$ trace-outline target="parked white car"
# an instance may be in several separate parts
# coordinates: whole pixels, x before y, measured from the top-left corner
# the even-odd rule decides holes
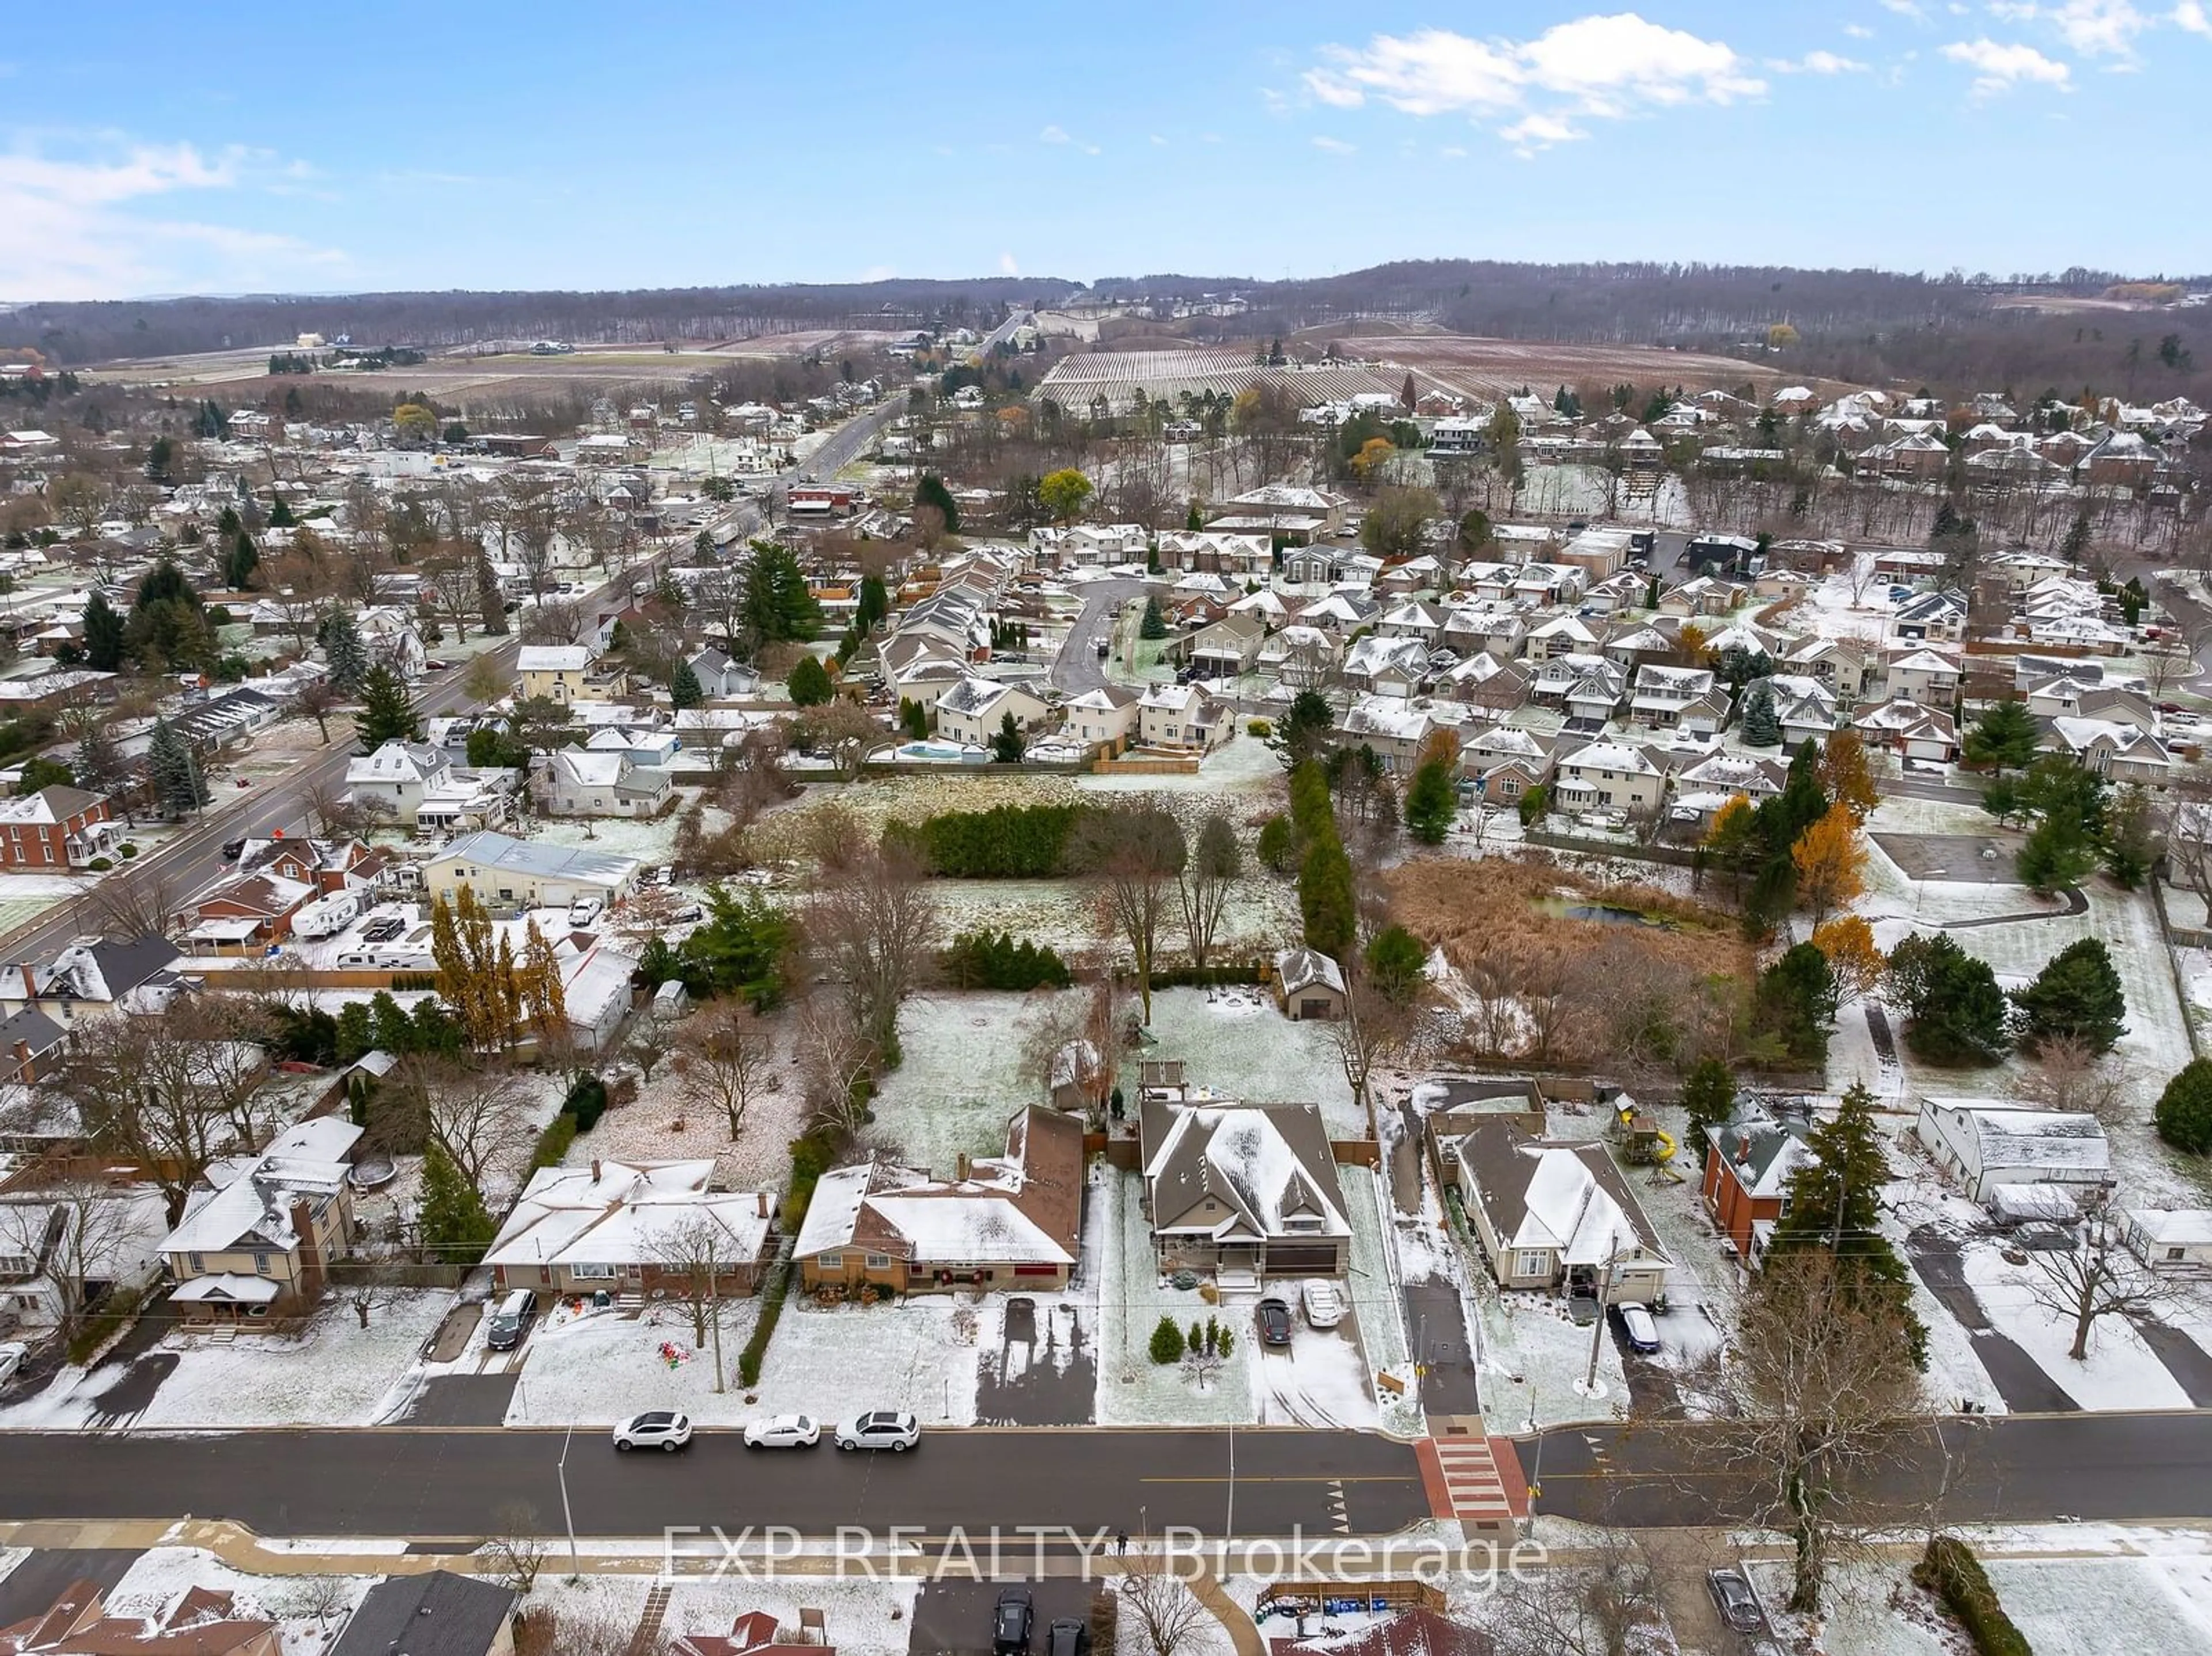
[[[655,1410],[634,1415],[619,1422],[613,1429],[612,1442],[618,1451],[657,1447],[668,1453],[681,1449],[690,1442],[694,1431],[688,1416],[678,1411]]]
[[[1337,1284],[1322,1277],[1305,1281],[1301,1292],[1307,1321],[1316,1330],[1332,1330],[1341,1322],[1346,1310],[1345,1297]]]
[[[599,919],[604,906],[599,899],[582,898],[573,901],[568,912],[567,919],[569,926],[580,929],[591,927]]]
[[[748,1423],[743,1430],[743,1441],[749,1449],[817,1447],[821,1435],[821,1424],[811,1416],[795,1414],[758,1418]]]
[[[884,1450],[900,1453],[916,1446],[919,1440],[918,1421],[911,1413],[885,1410],[866,1413],[839,1423],[835,1431],[835,1445],[841,1450]]]

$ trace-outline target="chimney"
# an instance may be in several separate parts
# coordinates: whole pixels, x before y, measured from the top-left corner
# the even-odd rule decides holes
[[[965,1181],[969,1179],[971,1172],[971,1165],[969,1154],[963,1151],[957,1154],[956,1164],[956,1180]]]
[[[1739,1166],[1748,1162],[1751,1147],[1751,1142],[1747,1132],[1740,1132],[1735,1159]]]
[[[596,1157],[591,1162],[592,1182],[595,1185],[600,1181],[602,1174],[602,1165],[600,1160]]]
[[[756,1191],[757,1208],[757,1216],[764,1219],[770,1216],[770,1193],[766,1188]]]

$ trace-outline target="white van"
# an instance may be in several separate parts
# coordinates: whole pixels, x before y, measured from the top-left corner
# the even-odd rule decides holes
[[[348,891],[331,895],[309,901],[294,913],[291,927],[294,937],[312,941],[336,935],[360,914],[362,900],[360,893]]]

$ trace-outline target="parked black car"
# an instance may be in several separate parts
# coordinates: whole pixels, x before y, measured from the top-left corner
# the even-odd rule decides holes
[[[247,841],[242,837],[225,841],[222,847],[222,855],[226,861],[238,861]]]
[[[1010,1587],[999,1593],[993,1617],[993,1656],[1027,1656],[1030,1642],[1034,1613],[1032,1596],[1025,1588]]]
[[[1709,1587],[1723,1620],[1734,1631],[1747,1634],[1759,1634],[1766,1629],[1765,1617],[1747,1578],[1735,1568],[1714,1568],[1708,1573]]]
[[[1261,1338],[1264,1344],[1272,1346],[1288,1346],[1291,1342],[1293,1321],[1288,1305],[1281,1299],[1270,1296],[1261,1300],[1257,1307],[1257,1319]]]

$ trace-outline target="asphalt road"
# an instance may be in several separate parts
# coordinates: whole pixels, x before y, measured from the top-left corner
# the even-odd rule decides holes
[[[1881,1508],[1900,1516],[1923,1514],[1938,1496],[1943,1521],[2203,1521],[2212,1518],[2212,1412],[1948,1417],[1875,1473],[1870,1492]],[[1539,1512],[1638,1528],[1747,1521],[1762,1510],[1754,1483],[1727,1465],[1724,1429],[1709,1422],[1565,1428],[1543,1435],[1540,1463],[1534,1442],[1519,1446],[1522,1465],[1541,1486]]]
[[[1211,1535],[1336,1534],[1331,1501],[1340,1489],[1352,1533],[1385,1535],[1430,1515],[1412,1447],[1371,1434],[1281,1429],[1133,1431],[1089,1429],[928,1433],[911,1454],[845,1454],[831,1449],[748,1453],[732,1432],[702,1433],[684,1453],[617,1454],[603,1430],[578,1431],[568,1449],[568,1488],[579,1535],[649,1537],[671,1526],[791,1526],[809,1535],[832,1536],[840,1526],[919,1526],[925,1535],[1066,1525],[1085,1532],[1188,1526]],[[560,1526],[559,1431],[361,1429],[171,1435],[12,1434],[0,1471],[0,1520],[229,1519],[270,1535],[470,1537],[495,1532],[501,1507],[527,1502],[546,1531]],[[1235,1529],[1228,1528],[1233,1452]]]
[[[1051,670],[1051,682],[1073,698],[1106,684],[1105,662],[1097,656],[1097,641],[1109,635],[1112,613],[1118,604],[1145,590],[1147,582],[1133,577],[1093,581],[1082,588],[1085,603]]]
[[[895,395],[840,427],[799,469],[799,481],[815,482],[830,478],[858,456],[878,431],[906,407],[904,397]]]

